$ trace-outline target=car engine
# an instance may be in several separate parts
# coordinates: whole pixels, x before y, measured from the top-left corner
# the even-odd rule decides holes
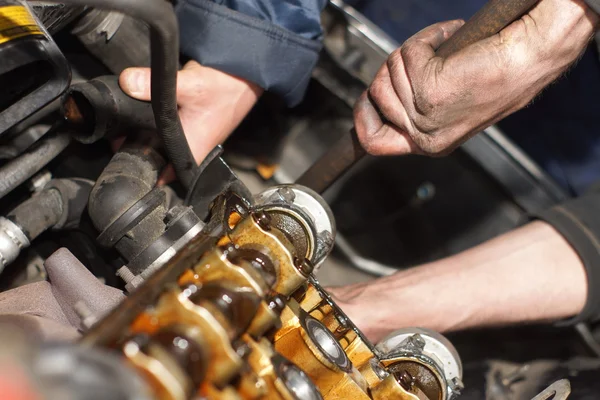
[[[0,265],[3,291],[0,295],[0,369],[33,383],[41,399],[283,399],[287,400],[352,399],[453,400],[463,389],[461,359],[452,344],[438,333],[418,328],[400,330],[375,345],[368,341],[314,276],[336,243],[336,224],[332,209],[320,194],[300,184],[275,184],[255,194],[235,175],[219,145],[198,167],[194,162],[179,123],[174,87],[178,65],[177,24],[170,4],[162,0],[70,0],[63,3],[35,1],[0,0],[0,173]],[[126,66],[149,66],[152,52],[153,103],[132,100],[119,89],[117,76]],[[60,39],[65,30],[78,39],[76,48],[103,65],[102,73],[82,74],[77,60],[64,57]],[[165,165],[172,164],[179,180],[172,186],[157,185]],[[113,153],[106,144],[127,131],[125,142]]]

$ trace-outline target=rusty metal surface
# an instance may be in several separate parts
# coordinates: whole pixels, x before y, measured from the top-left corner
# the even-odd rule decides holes
[[[406,390],[417,395],[423,393],[428,399],[435,400],[444,400],[444,395],[441,381],[441,377],[437,376],[432,370],[426,367],[421,363],[409,360],[405,360],[388,366],[390,372],[394,375],[402,387]]]
[[[470,20],[436,51],[437,55],[441,57],[446,57],[468,46],[491,36],[499,32],[505,27],[522,16],[540,0],[490,0],[486,5],[474,15]]]
[[[366,155],[366,151],[361,147],[354,128],[341,137],[331,148],[326,151],[324,155],[303,174],[296,182],[299,185],[305,186],[321,194],[358,161]]]

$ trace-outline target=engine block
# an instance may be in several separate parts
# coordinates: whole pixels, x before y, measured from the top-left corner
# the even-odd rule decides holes
[[[462,371],[459,358],[451,345],[436,333],[420,330],[399,332],[375,347],[361,333],[314,278],[313,272],[331,250],[335,233],[333,217],[326,203],[310,190],[296,186],[280,186],[259,195],[252,206],[233,194],[224,195],[214,204],[212,218],[201,234],[131,295],[122,306],[97,323],[84,338],[81,344],[117,349],[128,364],[138,371],[153,398],[164,400],[180,400],[196,398],[221,399],[408,399],[449,400],[458,395]]]

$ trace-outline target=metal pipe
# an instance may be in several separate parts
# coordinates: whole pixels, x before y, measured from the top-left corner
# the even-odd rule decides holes
[[[342,135],[338,141],[314,164],[296,181],[296,184],[307,187],[321,194],[327,189],[342,175],[359,160],[367,154],[361,145],[353,128],[349,134]]]
[[[540,0],[489,0],[475,15],[448,40],[442,44],[436,52],[437,56],[445,58],[458,51],[472,44],[494,35],[529,11]]]
[[[65,133],[59,133],[41,141],[24,154],[0,168],[0,199],[2,198],[30,178],[61,153],[69,144],[71,140],[70,136]]]

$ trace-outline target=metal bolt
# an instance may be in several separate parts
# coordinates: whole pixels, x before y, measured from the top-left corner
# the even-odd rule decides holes
[[[235,345],[235,349],[236,353],[240,358],[245,359],[249,356],[252,351],[252,349],[248,343],[244,342],[240,342]]]
[[[267,301],[269,309],[270,309],[276,313],[279,314],[282,312],[286,305],[285,297],[281,294],[277,294],[269,299]]]
[[[407,371],[402,371],[397,377],[398,383],[406,390],[410,390],[415,383],[415,378]]]
[[[294,201],[296,196],[292,189],[288,187],[282,187],[277,190],[277,193],[282,201],[288,204],[292,204]]]
[[[144,282],[144,278],[142,276],[133,274],[125,265],[118,270],[116,274],[126,283],[125,288],[128,292],[132,292]]]
[[[116,275],[120,277],[125,283],[127,283],[132,282],[135,277],[135,275],[125,266],[124,266],[117,270]]]
[[[348,328],[349,321],[348,318],[340,314],[336,314],[335,316],[338,322],[342,328]]]
[[[308,259],[304,258],[295,258],[294,261],[294,265],[297,269],[298,271],[307,276],[311,274],[313,272],[314,268],[312,264]]]
[[[270,216],[266,213],[262,211],[260,211],[253,214],[252,215],[254,221],[258,224],[260,228],[267,231],[271,229],[271,220]]]

